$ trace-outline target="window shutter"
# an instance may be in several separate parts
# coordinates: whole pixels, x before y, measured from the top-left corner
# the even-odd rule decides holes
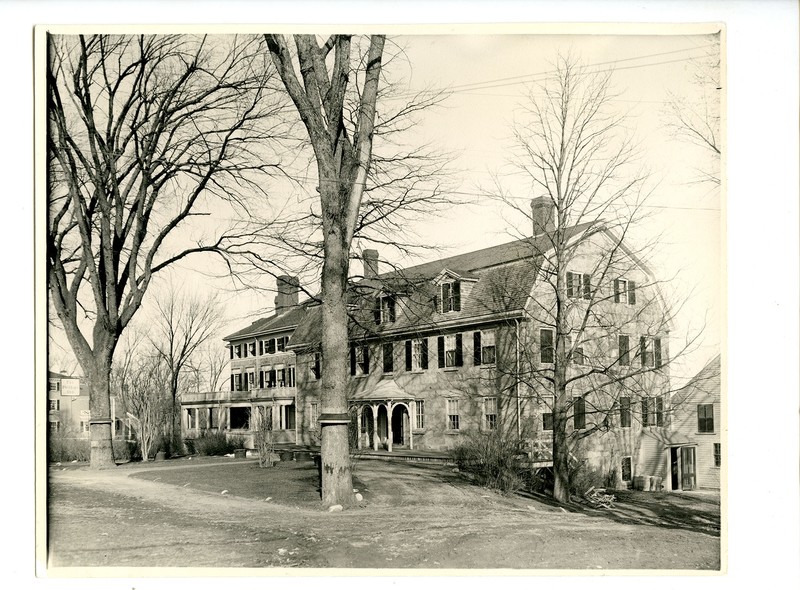
[[[445,355],[444,340],[444,336],[440,336],[437,338],[438,366],[440,368],[444,368],[445,364]]]
[[[481,333],[478,331],[474,333],[474,348],[473,361],[475,366],[479,366],[481,363]]]
[[[639,351],[641,363],[641,366],[644,367],[646,366],[646,338],[641,335],[639,343]]]
[[[428,367],[428,339],[426,338],[421,340],[421,353],[422,357],[421,360],[421,368],[427,371]]]
[[[614,302],[619,304],[620,300],[620,282],[617,278],[614,281]]]
[[[234,352],[233,345],[231,345],[230,348],[230,359],[233,359],[234,357]]]
[[[634,281],[628,281],[628,303],[632,305],[636,303],[636,286]]]
[[[351,346],[350,349],[350,373],[353,377],[356,373],[356,360],[355,347]]]
[[[462,366],[463,364],[462,336],[459,332],[456,336],[456,353],[455,366]]]
[[[572,297],[574,297],[573,276],[574,276],[572,272],[567,272],[567,296],[571,298]]]
[[[434,295],[433,300],[433,308],[435,312],[440,312],[441,310],[438,293]]]
[[[697,428],[698,432],[704,432],[704,425],[705,427],[704,418],[704,406],[699,404],[698,403],[697,407],[698,427]]]
[[[231,391],[235,391],[235,379],[234,375],[231,375],[231,381],[230,385]]]
[[[656,398],[656,426],[663,426],[663,398],[660,396]]]
[[[259,371],[259,388],[264,388],[264,373],[263,371]]]
[[[363,364],[362,369],[364,374],[368,374],[370,366],[369,362],[370,350],[368,346],[363,346]]]
[[[648,400],[644,398],[641,402],[642,422],[642,426],[648,426]]]
[[[450,284],[446,283],[442,285],[442,302],[441,311],[444,312],[450,311],[451,307],[450,306]]]
[[[662,366],[661,343],[660,338],[653,338],[654,351],[654,355],[655,363],[656,368],[660,368]]]
[[[591,299],[591,276],[588,274],[583,274],[583,298],[589,300],[587,299]]]
[[[453,311],[461,311],[460,298],[460,282],[454,282],[452,286],[453,292]]]
[[[389,300],[389,321],[393,323],[396,321],[396,299],[393,295]]]
[[[377,296],[374,300],[374,306],[373,310],[374,314],[374,320],[376,324],[381,324],[381,298]]]
[[[412,370],[412,340],[405,340],[405,360],[406,370],[408,371]]]

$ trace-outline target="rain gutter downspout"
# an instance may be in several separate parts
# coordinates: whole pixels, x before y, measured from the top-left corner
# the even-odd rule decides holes
[[[515,317],[515,374],[515,395],[516,399],[517,423],[518,439],[521,439],[521,411],[519,391],[519,319]]]

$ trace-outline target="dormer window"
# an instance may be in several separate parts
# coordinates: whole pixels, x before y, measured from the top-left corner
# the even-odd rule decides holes
[[[440,307],[439,311],[442,313],[461,310],[461,285],[460,281],[441,283],[439,297]]]
[[[393,323],[396,319],[396,296],[392,295],[387,295],[376,298],[375,303],[374,316],[375,314],[375,323],[378,324]]]

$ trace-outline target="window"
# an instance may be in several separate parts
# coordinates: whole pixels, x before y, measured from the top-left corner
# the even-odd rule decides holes
[[[630,343],[629,336],[625,335],[618,335],[618,361],[620,365],[630,365]]]
[[[50,421],[49,424],[50,431],[51,433],[55,433],[59,431],[60,429],[60,422],[58,421]]]
[[[584,353],[584,349],[582,343],[577,343],[574,349],[572,348],[573,344],[573,339],[571,335],[567,335],[565,345],[568,350],[572,349],[572,353],[571,360],[574,363],[580,365],[585,365],[586,361]]]
[[[376,324],[389,323],[395,322],[396,316],[396,298],[393,294],[376,298],[375,303],[374,315]]]
[[[722,459],[721,454],[721,443],[714,443],[713,447],[714,463],[714,467],[721,467],[721,463]]]
[[[243,343],[241,346],[242,357],[245,358],[249,357],[248,356],[248,345],[247,343]]]
[[[250,356],[256,356],[256,344],[257,343],[253,342],[252,343],[248,343],[247,346],[248,347]]]
[[[461,293],[460,282],[456,281],[444,283],[440,286],[440,296],[436,298],[440,301],[441,308],[440,309],[441,313],[446,313],[452,311],[461,311]],[[438,301],[436,307],[439,308],[439,304]]]
[[[233,346],[232,351],[233,355],[232,358],[241,358],[241,344],[236,344],[238,345]]]
[[[412,371],[426,370],[428,367],[428,339],[405,340],[406,371]]]
[[[632,457],[623,457],[621,464],[621,480],[628,482],[632,480]]]
[[[553,414],[552,410],[554,399],[555,398],[550,397],[543,399],[543,410],[546,410],[541,413],[542,419],[542,429],[545,431],[553,431]]]
[[[573,398],[573,425],[575,430],[586,428],[585,401],[583,397]]]
[[[321,377],[321,353],[316,352],[314,355],[313,361],[310,368],[313,376],[318,381]]]
[[[540,360],[542,364],[554,363],[554,331],[548,328],[540,329]]]
[[[393,343],[389,342],[382,345],[383,373],[393,373],[393,358],[394,350]]]
[[[662,362],[661,355],[661,343],[660,338],[655,338],[644,336],[640,337],[640,356],[642,367],[661,367]]]
[[[459,367],[463,365],[462,346],[462,334],[454,334],[456,335],[439,336],[437,340],[438,348],[438,364],[439,368],[450,367]]]
[[[286,387],[295,387],[296,383],[296,370],[294,366],[290,366],[287,370],[287,380]]]
[[[311,403],[309,413],[309,428],[312,430],[316,430],[318,426],[317,422],[319,417],[318,408],[318,403]]]
[[[425,427],[424,422],[424,400],[418,400],[415,404],[416,409],[415,411],[416,429],[422,429]]]
[[[649,398],[641,400],[642,416],[642,422],[643,426],[663,426],[663,398],[659,396],[654,398]]]
[[[293,430],[295,427],[295,407],[294,403],[288,405],[280,406],[280,430]]]
[[[614,282],[614,303],[625,303],[633,306],[636,302],[635,282],[624,279],[616,279]]]
[[[59,391],[60,386],[60,382],[55,380],[50,380],[49,383],[49,391],[53,391],[55,392]]]
[[[49,410],[52,411],[59,411],[60,409],[60,400],[49,400]]]
[[[266,341],[266,354],[274,354],[276,351],[276,340],[274,339],[270,339]]]
[[[713,404],[697,404],[698,428],[698,433],[714,433],[714,417]]]
[[[197,408],[190,408],[186,410],[186,421],[187,429],[194,429],[198,427],[198,423]]]
[[[620,397],[620,427],[631,427],[631,399],[628,397]]]
[[[231,374],[231,391],[242,391],[242,377],[241,373]]]
[[[580,273],[567,272],[567,296],[571,298],[576,298],[591,299],[591,275]]]
[[[208,425],[209,429],[214,429],[219,427],[219,419],[218,410],[214,408],[209,408],[208,415]]]
[[[448,399],[447,402],[448,430],[459,430],[459,400],[455,399]]]
[[[230,429],[239,429],[246,430],[250,428],[250,421],[251,409],[248,407],[232,407],[229,409],[230,415]]]
[[[282,336],[284,337],[277,338],[276,341],[276,346],[277,352],[284,352],[288,343],[289,337],[287,336]]]
[[[83,433],[89,433],[90,429],[90,426],[88,421],[81,421],[80,424],[80,432]]]
[[[365,375],[369,373],[369,347],[365,345],[360,346],[351,346],[350,353],[350,369],[351,375]]]
[[[497,397],[488,397],[484,399],[484,407],[485,425],[487,430],[495,430],[497,426]]]
[[[473,338],[474,340],[474,356],[473,361],[476,366],[483,364],[494,364],[496,359],[495,331],[474,332]]]

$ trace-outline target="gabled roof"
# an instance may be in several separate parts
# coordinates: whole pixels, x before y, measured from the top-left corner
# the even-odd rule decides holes
[[[717,354],[685,385],[677,392],[678,397],[687,398],[692,395],[697,394],[710,394],[719,395],[721,388],[721,355]]]
[[[239,330],[223,338],[223,340],[228,342],[245,338],[259,336],[295,328],[304,316],[306,308],[310,303],[310,301],[306,301],[288,309],[272,315],[268,317],[257,320],[249,326]]]

